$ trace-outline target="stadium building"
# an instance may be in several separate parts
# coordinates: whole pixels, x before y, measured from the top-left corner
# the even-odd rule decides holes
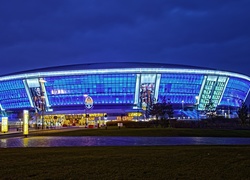
[[[9,119],[19,118],[21,112],[25,109],[30,111],[31,115],[37,118],[44,118],[46,123],[50,122],[55,125],[57,123],[68,120],[68,124],[82,124],[92,121],[123,118],[128,120],[145,118],[145,112],[150,105],[157,102],[161,102],[163,98],[171,102],[175,110],[175,116],[179,118],[184,117],[194,119],[206,109],[206,105],[212,102],[213,107],[220,113],[227,116],[233,113],[247,97],[250,89],[250,77],[238,73],[197,67],[177,65],[145,63],[100,63],[98,64],[86,64],[46,68],[33,70],[11,74],[0,77],[0,106],[2,115],[9,116]]]

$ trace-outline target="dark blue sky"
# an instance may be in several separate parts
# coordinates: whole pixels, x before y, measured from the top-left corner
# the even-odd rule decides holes
[[[197,0],[67,0],[28,0],[24,1],[16,0],[0,1],[0,53],[1,69],[0,74],[5,74],[42,67],[84,63],[107,62],[153,62],[199,66],[239,72],[250,76],[249,66],[250,54],[250,0],[211,0],[207,1]]]

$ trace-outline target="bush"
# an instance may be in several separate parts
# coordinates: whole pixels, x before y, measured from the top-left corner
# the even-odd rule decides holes
[[[127,128],[149,128],[156,127],[154,128],[161,127],[165,128],[170,127],[175,127],[176,121],[176,119],[166,119],[162,120],[158,120],[144,121],[113,121],[107,122],[106,126],[118,126],[118,123],[123,123],[123,126]]]
[[[219,118],[216,118],[212,119],[207,119],[199,121],[195,120],[184,120],[168,119],[157,120],[145,121],[137,121],[139,122],[133,121],[113,121],[107,122],[106,126],[118,126],[118,123],[123,123],[123,126],[127,128],[160,128],[158,127],[165,128],[169,128],[167,127],[176,128],[206,128],[215,129],[219,128],[228,129],[242,129],[241,121],[237,118],[233,119]],[[250,126],[247,126],[243,128],[250,128]]]
[[[106,123],[106,126],[118,126],[118,123],[123,123],[123,126],[125,126],[129,123],[133,121],[110,121]]]

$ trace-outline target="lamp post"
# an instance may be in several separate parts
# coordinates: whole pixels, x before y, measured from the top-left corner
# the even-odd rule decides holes
[[[182,119],[184,119],[184,111],[183,113],[184,109],[184,100],[180,101],[182,102]]]

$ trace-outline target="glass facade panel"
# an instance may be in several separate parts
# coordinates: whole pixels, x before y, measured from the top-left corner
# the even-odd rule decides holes
[[[53,77],[45,78],[46,82],[45,85],[50,105],[55,106],[62,105],[60,106],[67,105],[84,105],[84,94],[91,96],[94,101],[94,104],[134,104],[134,98],[136,79],[136,75],[132,74],[101,74],[99,75],[91,75],[73,76],[69,76]]]
[[[6,109],[30,108],[31,106],[29,101],[28,96],[26,92],[24,84],[22,80],[12,80],[10,81],[2,81],[0,84],[0,102],[3,108]]]
[[[195,97],[199,95],[199,94],[204,76],[202,75],[179,74],[162,74],[161,76],[161,80],[159,89],[159,93],[158,98],[159,100],[163,98],[165,95],[168,100],[169,98],[172,103],[181,103],[183,102],[189,104],[194,104],[196,103],[196,99]]]
[[[220,100],[224,89],[228,78],[223,76],[206,76],[204,80],[204,86],[202,90],[201,91],[201,95],[198,109],[201,110],[206,110],[206,106],[211,103],[212,103],[214,111],[215,110]]]
[[[247,81],[242,79],[236,78],[230,78],[229,80],[226,88],[224,94],[220,103],[220,105],[233,106],[239,106],[242,100],[245,100],[245,98],[249,90],[250,86],[250,82]]]

